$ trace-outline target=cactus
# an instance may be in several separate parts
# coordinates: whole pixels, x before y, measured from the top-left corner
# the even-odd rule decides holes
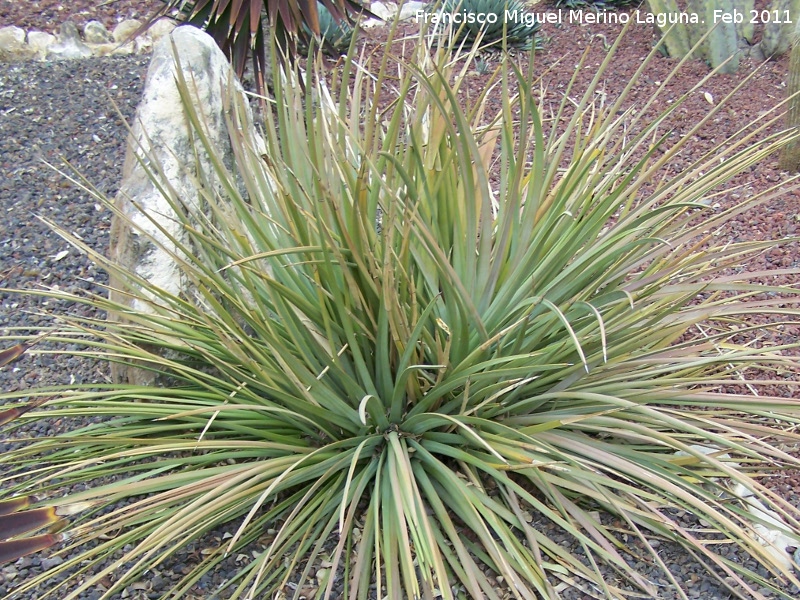
[[[737,24],[737,32],[740,39],[744,40],[749,44],[753,43],[755,28],[752,19],[748,18],[754,8],[754,0],[733,0],[734,8],[746,17],[742,19],[742,23]]]
[[[800,18],[800,0],[774,0],[769,7],[769,12],[778,11],[778,16],[782,19],[784,11],[788,11],[792,18],[792,23],[786,22],[765,22],[760,46],[761,50],[765,57],[782,54],[787,51],[792,43],[792,39],[794,28],[793,22]]]
[[[795,22],[800,18],[800,0],[774,0],[765,10],[754,13],[755,0],[688,0],[686,11],[700,16],[699,24],[677,25],[662,40],[663,48],[669,56],[682,57],[690,53],[695,45],[708,33],[706,37],[696,50],[714,69],[724,63],[723,72],[734,72],[738,66],[738,49],[741,41],[752,43],[756,28],[762,30],[762,40],[759,47],[764,56],[771,56],[783,53],[789,48]],[[652,13],[675,13],[681,11],[676,0],[647,0],[647,5]],[[739,14],[741,18],[739,23],[721,21],[714,24],[714,11],[720,11],[728,15]],[[777,17],[779,21],[771,21],[768,17]],[[786,11],[791,16],[785,20]]]
[[[694,51],[698,57],[707,61],[713,69],[725,63],[722,72],[734,72],[738,67],[739,58],[737,52],[740,39],[752,40],[754,31],[750,20],[750,12],[753,7],[753,0],[689,0],[685,10],[698,15],[700,23],[679,25],[661,30],[663,48],[668,56],[683,57]],[[652,13],[676,13],[682,11],[675,0],[647,0],[648,7]],[[730,15],[737,13],[743,17],[740,23],[720,21],[714,24],[714,10]],[[707,33],[709,35],[699,43]]]
[[[787,128],[797,129],[800,125],[800,98],[798,94],[800,90],[800,20],[797,20],[792,35],[792,46],[787,84],[787,93],[790,97],[786,121]],[[780,168],[793,173],[800,171],[800,141],[795,140],[782,149],[779,164]]]
[[[717,68],[724,64],[720,71],[727,73],[734,73],[738,68],[739,59],[738,50],[738,36],[737,25],[732,22],[720,21],[714,24],[714,10],[721,10],[724,14],[733,15],[735,7],[734,0],[716,0],[712,3],[705,0],[690,0],[688,4],[688,11],[698,13],[701,22],[694,29],[690,29],[690,40],[693,44],[700,40],[705,33],[709,31],[708,37],[704,41],[701,47],[701,53],[713,69]]]
[[[690,51],[693,44],[690,41],[688,28],[680,27],[673,27],[665,36],[666,30],[659,32],[663,36],[661,41],[662,49],[668,56],[679,57],[686,56]],[[653,14],[674,13],[680,11],[675,0],[647,0],[648,7]],[[656,30],[660,29],[656,26]]]

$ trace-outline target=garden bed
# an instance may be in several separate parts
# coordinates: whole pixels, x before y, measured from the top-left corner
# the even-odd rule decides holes
[[[48,64],[28,63],[0,70],[0,204],[6,217],[0,225],[0,285],[4,289],[59,285],[67,289],[89,289],[106,279],[87,259],[69,248],[34,215],[43,214],[98,249],[106,248],[110,214],[39,161],[57,162],[62,155],[106,193],[113,196],[121,176],[125,131],[109,101],[117,102],[125,118],[131,119],[140,91],[147,60],[137,57]],[[721,140],[784,99],[789,60],[785,57],[760,66],[745,58],[737,75],[716,75],[690,96],[668,123],[674,137],[687,133],[711,107],[759,67],[740,92],[706,128],[688,143],[680,159],[667,167],[676,173]],[[557,103],[586,48],[589,52],[573,89],[576,98],[588,84],[620,30],[620,26],[566,23],[543,26],[544,49],[536,55],[536,72],[541,74],[541,86]],[[787,191],[762,204],[757,213],[741,215],[733,225],[714,234],[730,241],[783,239],[797,234],[800,199],[796,191]],[[104,366],[77,359],[69,364],[56,363],[46,354],[35,354],[0,372],[3,388],[9,391],[47,384],[104,381],[108,375]],[[621,44],[597,101],[614,98],[625,86],[654,43],[653,31],[645,25],[633,25]],[[179,553],[138,585],[129,586],[126,598],[151,598],[202,556],[205,549],[219,545],[228,531],[219,531]],[[733,182],[734,188],[712,199],[719,211],[788,179],[773,156]],[[676,547],[663,543],[662,557],[679,580],[690,583],[691,598],[725,598],[727,593]],[[43,326],[48,320],[36,313],[43,307],[34,298],[22,298],[3,291],[0,309],[0,328]],[[743,266],[756,272],[800,267],[798,242],[789,242],[767,250]],[[78,1],[69,4],[73,16],[88,18],[91,10],[115,11],[90,14],[101,19],[136,16],[158,2],[111,2],[95,8],[96,2],[87,0],[83,9]],[[662,110],[708,74],[705,64],[689,61],[681,75],[670,83],[655,110]],[[55,563],[46,552],[0,570],[0,596],[8,592],[18,580]],[[27,3],[16,2],[0,16],[0,23],[54,29],[57,25],[45,9],[26,15]],[[218,570],[199,581],[192,597],[206,599],[213,588],[250,558],[242,552],[223,561]],[[659,57],[633,91],[632,101],[649,96],[666,78],[676,61]],[[793,343],[800,337],[800,326],[767,329],[757,343],[771,345]],[[800,507],[800,478],[792,472],[769,484],[795,505]],[[364,31],[361,44],[378,53],[384,49],[385,29]],[[478,94],[489,75],[470,73],[464,95]],[[59,432],[67,422],[37,423],[31,435],[46,436]],[[762,275],[762,283],[797,285],[797,275]],[[796,393],[790,386],[753,390],[758,393],[785,395]],[[696,528],[690,515],[679,515],[680,523]],[[631,564],[644,573],[653,565]],[[496,64],[497,57],[487,53],[486,63]],[[266,539],[254,544],[253,552],[263,548]],[[665,587],[662,599],[676,598]],[[566,598],[583,598],[579,592],[570,592]],[[63,305],[57,309],[69,312],[76,307]],[[85,598],[99,597],[102,590]]]

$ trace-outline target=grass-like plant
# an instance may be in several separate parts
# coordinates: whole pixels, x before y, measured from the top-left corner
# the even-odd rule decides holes
[[[798,511],[751,477],[799,463],[775,442],[797,442],[800,400],[717,391],[754,365],[778,386],[799,364],[788,348],[759,348],[733,339],[759,330],[749,319],[759,311],[792,322],[792,290],[754,284],[735,267],[768,243],[730,243],[712,233],[770,196],[754,196],[723,212],[713,212],[705,201],[730,179],[773,153],[787,138],[762,135],[781,115],[770,112],[679,173],[664,179],[663,170],[703,124],[678,139],[660,135],[676,101],[659,117],[643,120],[666,80],[646,105],[627,110],[626,97],[652,54],[616,101],[600,105],[595,92],[614,56],[615,45],[577,105],[571,86],[549,114],[540,108],[533,75],[504,60],[491,88],[502,100],[498,114],[489,114],[486,93],[465,108],[459,92],[475,54],[457,59],[422,39],[407,63],[382,54],[380,67],[353,68],[350,58],[329,87],[309,69],[305,86],[276,79],[277,98],[265,120],[266,154],[246,134],[242,106],[232,106],[235,176],[216,163],[229,197],[206,193],[203,213],[172,198],[189,240],[175,255],[194,292],[180,298],[148,285],[73,239],[152,308],[140,313],[101,297],[76,298],[58,291],[41,292],[123,314],[124,322],[69,319],[50,341],[87,344],[86,354],[156,370],[170,386],[93,385],[8,393],[3,398],[54,396],[47,411],[28,412],[21,419],[105,417],[93,424],[46,439],[33,440],[3,457],[2,494],[43,493],[81,484],[68,501],[96,503],[93,511],[75,525],[61,565],[17,588],[19,597],[54,574],[48,597],[73,598],[104,580],[109,598],[188,544],[229,526],[220,547],[208,546],[165,598],[181,597],[228,556],[242,556],[241,569],[218,596],[244,598],[299,597],[308,581],[330,598],[556,598],[567,585],[610,599],[637,593],[657,597],[656,585],[628,566],[640,559],[662,567],[665,580],[681,589],[651,539],[673,540],[745,599],[793,577],[783,549],[764,546],[756,529],[767,513],[751,510],[756,499],[783,519],[787,536],[798,532]],[[733,546],[770,570],[766,576],[721,552]],[[575,542],[575,554],[534,523],[544,520]],[[676,521],[672,508],[692,513],[703,524],[691,529]],[[189,100],[185,108],[202,139],[202,120]],[[753,496],[746,502],[729,492],[737,485]],[[708,122],[725,102],[709,107]]]

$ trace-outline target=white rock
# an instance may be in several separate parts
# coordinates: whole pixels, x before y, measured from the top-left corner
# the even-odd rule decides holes
[[[233,156],[224,108],[230,94],[245,94],[231,73],[230,64],[210,36],[195,27],[180,27],[156,44],[147,74],[141,103],[138,108],[128,144],[122,183],[114,204],[126,218],[114,217],[111,230],[110,257],[127,270],[175,296],[194,297],[192,285],[182,274],[172,254],[178,251],[171,239],[186,241],[186,234],[171,205],[147,175],[136,156],[148,164],[157,163],[167,185],[185,206],[198,207],[201,201],[195,173],[203,172],[223,198],[221,183],[214,178],[214,169],[197,135],[191,132],[176,83],[177,70],[172,42],[180,59],[181,69],[194,97],[191,104],[201,113],[200,120],[208,125],[206,135],[224,163],[232,165]],[[142,298],[143,290],[136,299],[116,291],[129,288],[130,284],[112,275],[110,299],[130,306],[134,311],[153,313],[152,305]],[[154,373],[126,365],[114,365],[112,371],[113,379],[147,386],[156,380]],[[258,140],[250,120],[243,129],[251,140]],[[234,81],[234,90],[230,90],[229,81]]]
[[[127,19],[122,21],[113,29],[112,36],[113,41],[119,44],[128,41],[131,35],[142,26],[142,22],[136,19]]]
[[[110,42],[112,40],[111,35],[105,26],[100,21],[93,20],[86,23],[84,27],[84,39],[87,44],[102,44]]]
[[[153,49],[154,44],[152,39],[148,34],[144,34],[139,36],[133,40],[136,55],[137,54],[145,54],[150,53]]]
[[[92,56],[92,52],[89,47],[82,43],[78,43],[72,40],[60,41],[48,47],[46,53],[47,60],[71,60],[88,58]]]
[[[50,33],[38,31],[29,31],[27,37],[28,44],[34,57],[41,60],[45,59],[49,48],[57,42],[57,38]]]
[[[800,536],[790,528],[776,512],[768,508],[743,485],[738,483],[732,488],[732,494],[743,500],[751,515],[760,522],[754,524],[754,528],[757,533],[757,539],[773,557],[778,563],[782,564],[787,571],[791,571],[795,566],[791,555],[786,551],[786,547],[800,547]]]
[[[112,43],[113,48],[111,54],[116,56],[129,55],[136,53],[136,46],[134,41],[123,44]]]
[[[92,56],[92,52],[90,48],[81,41],[77,27],[74,23],[67,21],[61,25],[57,42],[47,48],[47,59],[66,60],[86,58]]]
[[[730,490],[730,494],[741,500],[745,505],[749,513],[754,517],[753,526],[758,541],[772,557],[788,571],[792,570],[795,566],[791,555],[786,551],[786,547],[800,547],[800,534],[791,531],[791,529],[776,512],[765,506],[753,493],[740,483],[736,483]],[[691,449],[702,454],[709,455],[721,452],[720,448],[696,445],[691,445]],[[730,460],[730,454],[724,453],[714,457],[735,469],[741,467],[738,462]],[[688,452],[678,451],[675,456],[690,456]],[[711,481],[718,481],[718,478],[712,478]]]
[[[386,22],[378,19],[371,18],[362,21],[358,24],[362,28],[369,29],[386,25]]]
[[[693,444],[689,446],[690,449],[704,455],[716,455],[715,458],[723,461],[730,462],[730,455],[726,453],[721,454],[715,454],[720,452],[720,449],[712,446],[705,446]],[[693,456],[693,455],[685,451],[677,451],[674,456]],[[733,462],[731,463],[735,466],[739,466],[739,463]]]
[[[390,21],[398,14],[398,5],[394,2],[374,2],[370,5],[369,9],[373,14],[384,21]]]
[[[153,43],[157,42],[166,35],[170,34],[175,29],[177,24],[174,20],[167,17],[159,18],[148,30],[148,33],[153,42]]]
[[[409,20],[417,18],[418,13],[426,11],[428,3],[415,0],[411,0],[402,5],[399,11],[399,20]]]
[[[108,43],[89,43],[85,44],[90,48],[93,56],[97,57],[101,57],[110,55],[115,53],[118,48],[117,44],[110,42]],[[129,54],[133,52],[128,52]],[[132,45],[131,48],[132,51]]]
[[[31,50],[26,42],[26,35],[25,30],[15,26],[0,27],[0,62],[14,62],[29,59],[32,55]]]

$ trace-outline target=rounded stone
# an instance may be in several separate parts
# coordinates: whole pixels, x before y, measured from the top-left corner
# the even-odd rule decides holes
[[[0,62],[14,62],[29,59],[32,53],[26,42],[26,31],[16,26],[0,27]]]
[[[46,56],[49,48],[57,42],[56,37],[52,34],[40,31],[29,31],[27,38],[29,47],[34,57],[43,60]]]
[[[93,20],[86,23],[84,27],[84,39],[87,43],[98,44],[109,43],[112,39],[111,34],[101,22]]]
[[[148,30],[148,33],[154,44],[156,42],[165,36],[170,34],[177,26],[177,24],[174,20],[167,17],[159,18]]]
[[[127,42],[134,33],[142,26],[142,22],[136,19],[127,19],[120,22],[114,29],[112,33],[113,42],[120,43]]]

